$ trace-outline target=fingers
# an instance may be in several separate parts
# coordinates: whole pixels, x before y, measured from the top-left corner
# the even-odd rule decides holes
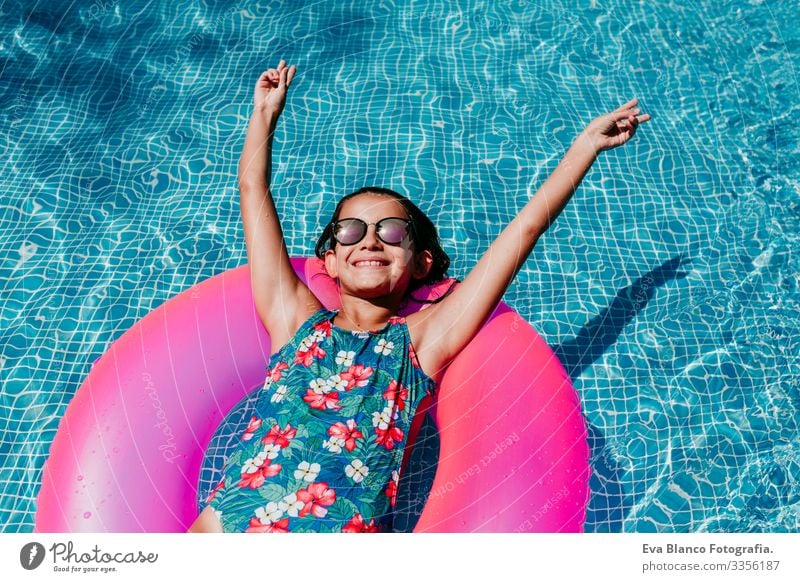
[[[296,67],[293,65],[287,68],[285,59],[281,59],[276,69],[270,69],[262,73],[261,80],[265,79],[279,86],[285,87],[290,85],[296,73]]]
[[[619,109],[614,111],[609,114],[614,121],[617,122],[627,119],[635,115],[631,110],[627,109]],[[635,111],[639,110],[632,110]]]
[[[627,122],[632,125],[649,121],[651,118],[650,114],[641,114],[640,116],[641,109],[637,107],[633,108],[621,108],[610,113],[611,118],[614,122],[621,123]]]
[[[639,115],[641,110],[640,108],[635,106],[638,104],[638,98],[634,98],[621,106],[612,112],[612,114],[616,122],[624,118],[628,118],[635,117],[638,123],[649,121],[651,118],[650,114]]]
[[[617,108],[614,112],[616,112],[632,108],[633,107],[638,103],[638,98],[633,98],[633,99]]]
[[[280,70],[280,78],[279,87],[286,88],[291,82],[294,76],[296,69],[294,66],[288,68],[284,68]]]
[[[274,69],[270,69],[263,72],[260,76],[258,80],[259,84],[266,83],[269,85],[272,85],[272,83],[277,82],[279,78],[278,72]]]

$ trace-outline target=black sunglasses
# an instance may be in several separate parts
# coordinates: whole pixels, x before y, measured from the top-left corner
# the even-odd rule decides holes
[[[347,246],[357,244],[366,236],[369,224],[374,224],[376,228],[376,235],[383,243],[391,245],[397,245],[404,241],[409,235],[413,224],[411,220],[394,217],[389,217],[380,220],[376,223],[369,223],[357,218],[347,218],[334,221],[331,224],[333,239],[340,244]]]

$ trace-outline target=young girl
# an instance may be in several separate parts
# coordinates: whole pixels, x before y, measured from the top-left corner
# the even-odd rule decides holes
[[[599,152],[625,144],[649,115],[640,115],[636,98],[589,123],[568,150],[558,167],[495,241],[459,286],[428,309],[401,318],[396,315],[411,290],[444,278],[450,260],[440,247],[434,226],[411,201],[388,189],[367,187],[342,198],[317,245],[317,253],[339,285],[341,309],[329,312],[293,272],[269,188],[272,138],[296,69],[281,60],[277,68],[262,73],[255,87],[255,104],[239,166],[241,205],[255,305],[273,346],[266,383],[258,396],[256,411],[242,435],[238,449],[227,459],[222,478],[190,531],[296,532],[301,531],[388,531],[409,427],[421,398],[431,394],[445,367],[477,333],[544,232],[565,207]]]

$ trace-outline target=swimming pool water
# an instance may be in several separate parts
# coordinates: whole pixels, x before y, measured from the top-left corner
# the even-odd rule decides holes
[[[798,58],[800,47],[797,5],[778,1],[666,3],[594,0],[578,11],[558,0],[499,2],[126,2],[99,0],[92,2],[5,2],[0,10],[0,144],[2,171],[0,282],[0,527],[4,532],[31,531],[42,467],[62,414],[96,358],[133,323],[172,296],[215,274],[246,262],[235,177],[258,73],[285,59],[299,68],[275,140],[273,187],[290,254],[307,256],[339,197],[369,183],[408,193],[437,224],[453,262],[452,275],[462,277],[553,168],[583,124],[635,96],[654,118],[626,147],[603,154],[563,214],[540,241],[505,297],[555,349],[581,396],[590,434],[593,473],[586,531],[797,531],[800,527],[800,277],[798,243],[800,184]],[[399,529],[412,529],[422,492],[433,477],[436,437],[428,424],[410,488],[402,489],[400,501],[407,509]]]

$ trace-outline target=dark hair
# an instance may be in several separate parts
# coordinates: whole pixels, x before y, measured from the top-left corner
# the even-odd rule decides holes
[[[348,200],[362,194],[372,194],[386,196],[395,200],[402,205],[412,224],[411,234],[415,252],[430,251],[433,258],[432,266],[426,277],[420,279],[412,278],[407,291],[407,295],[423,286],[435,283],[445,279],[450,262],[450,258],[442,248],[436,228],[432,222],[411,200],[395,191],[381,187],[367,186],[345,196],[338,202],[331,219],[326,225],[315,247],[315,255],[322,260],[326,251],[334,249],[335,243],[332,234],[333,223],[339,218],[344,203]],[[415,301],[421,303],[435,303],[441,300],[452,291],[452,286],[445,295],[433,301],[421,300],[411,297]]]

